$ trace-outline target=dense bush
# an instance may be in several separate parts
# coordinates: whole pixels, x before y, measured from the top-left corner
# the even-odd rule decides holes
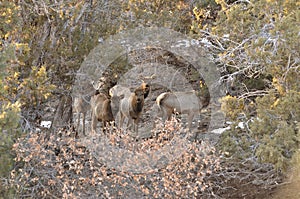
[[[17,168],[11,172],[11,185],[15,185],[17,196],[21,198],[25,197],[36,198],[47,197],[70,198],[95,197],[99,198],[106,197],[137,197],[160,198],[165,197],[169,198],[176,197],[187,198],[213,194],[213,182],[207,178],[220,170],[220,158],[213,146],[206,142],[199,143],[191,142],[181,138],[183,130],[178,122],[172,120],[164,127],[157,129],[157,136],[137,142],[127,135],[122,133],[115,129],[107,136],[99,135],[81,141],[74,139],[71,132],[67,131],[62,131],[56,136],[53,135],[47,140],[44,133],[31,133],[21,138],[14,145],[14,149],[16,153]],[[162,163],[162,166],[149,165],[155,169],[151,170],[145,165],[144,171],[140,173],[126,171],[126,167],[122,170],[111,168],[97,160],[98,145],[96,141],[100,139],[106,139],[110,146],[126,149],[135,153],[135,156],[141,157],[136,162],[122,158],[122,153],[113,157],[115,162],[121,161],[122,162],[127,161],[131,164],[138,164],[148,158],[146,152],[159,150],[165,146],[177,140],[183,140],[184,150],[177,158],[169,162]],[[167,151],[169,155],[176,151]],[[169,150],[176,150],[174,147]],[[105,156],[109,156],[108,152]]]
[[[299,44],[299,13],[297,9],[297,1],[287,1],[283,0],[277,1],[266,0],[258,1],[240,1],[230,2],[223,0],[217,0],[221,8],[215,23],[205,30],[201,29],[197,32],[207,39],[206,45],[214,55],[215,61],[219,63],[220,69],[223,73],[222,79],[227,85],[228,96],[222,100],[223,109],[228,117],[232,122],[231,130],[222,136],[221,147],[225,150],[230,149],[231,154],[242,155],[235,149],[244,148],[248,155],[257,156],[261,161],[271,163],[282,169],[287,168],[293,154],[299,147],[299,133],[298,127],[300,108],[295,104],[299,104],[300,91],[299,82],[299,52],[298,48]],[[236,128],[240,121],[244,123],[244,128]]]

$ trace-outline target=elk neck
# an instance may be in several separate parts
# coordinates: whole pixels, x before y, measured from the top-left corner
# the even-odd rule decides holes
[[[135,113],[137,113],[141,112],[143,108],[144,100],[142,100],[138,101],[136,96],[134,96],[131,102],[132,108]]]

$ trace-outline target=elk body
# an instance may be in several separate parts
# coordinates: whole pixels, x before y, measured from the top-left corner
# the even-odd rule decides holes
[[[80,97],[75,97],[74,102],[74,109],[77,114],[77,128],[76,135],[74,136],[78,137],[78,133],[80,124],[80,119],[81,113],[83,117],[82,120],[83,135],[85,136],[85,123],[86,115],[88,111],[89,109],[90,111],[90,97],[86,97],[82,96]]]
[[[200,114],[200,112],[203,107],[203,106],[201,102],[197,96],[197,92],[195,91],[187,91],[185,92],[166,92],[159,95],[156,100],[156,103],[158,107],[159,114],[161,114],[164,121],[166,120],[170,120],[172,115],[172,114],[176,113],[183,114],[187,114],[188,116],[187,121],[188,119],[188,127],[190,130],[194,116]]]
[[[110,100],[106,94],[98,92],[96,92],[94,96],[93,95],[91,99],[92,119],[92,133],[95,134],[96,132],[97,121],[102,122],[102,129],[104,133],[105,129],[105,127],[110,124],[110,122],[114,121],[114,120],[110,104]]]
[[[111,107],[113,115],[117,123],[119,124],[120,118],[119,110],[120,108],[120,101],[125,97],[129,97],[131,94],[131,92],[129,88],[121,85],[116,85],[110,89],[109,92],[109,93],[111,97]]]
[[[110,122],[114,121],[114,120],[110,104],[111,104],[111,101],[108,94],[108,90],[109,84],[108,82],[109,78],[103,77],[101,77],[98,81],[96,86],[93,81],[92,84],[95,90],[95,92],[91,99],[92,122],[91,126],[92,132],[94,135],[96,132],[97,122],[102,122],[102,131],[105,132],[105,127],[110,124]]]
[[[120,111],[119,109],[120,115],[120,120],[119,127],[121,128],[123,125],[125,117],[128,118],[128,126],[133,126],[133,129],[136,134],[138,133],[138,124],[141,113],[143,109],[144,103],[145,98],[148,96],[150,89],[149,85],[145,83],[142,83],[140,87],[136,88],[133,93],[128,93],[124,94],[124,98],[120,100]]]

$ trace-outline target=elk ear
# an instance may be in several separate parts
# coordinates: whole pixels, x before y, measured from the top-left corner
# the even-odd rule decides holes
[[[109,92],[110,97],[113,97],[112,89],[110,89]]]
[[[119,97],[119,100],[123,99],[125,96],[125,94],[121,94]]]
[[[150,86],[148,84],[144,84],[143,86],[144,94],[144,98],[147,98],[150,91]]]
[[[142,90],[138,88],[134,90],[134,94],[137,95],[138,95],[138,93]]]

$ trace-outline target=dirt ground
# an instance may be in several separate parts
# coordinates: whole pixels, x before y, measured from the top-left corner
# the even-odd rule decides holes
[[[276,189],[275,189],[271,195],[272,196],[266,197],[269,199],[299,199],[300,197],[300,169],[297,170],[292,172],[291,172],[289,177],[287,178],[283,184]]]

